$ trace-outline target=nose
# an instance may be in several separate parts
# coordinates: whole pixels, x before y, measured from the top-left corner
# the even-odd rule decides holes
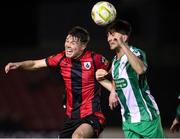
[[[112,41],[112,36],[110,35],[108,35],[107,41],[110,42]]]
[[[70,43],[66,42],[65,45],[66,48],[70,48]]]

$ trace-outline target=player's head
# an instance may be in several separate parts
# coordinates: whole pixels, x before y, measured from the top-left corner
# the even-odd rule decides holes
[[[107,30],[107,39],[111,47],[111,43],[114,47],[111,48],[111,49],[115,49],[114,48],[115,43],[114,45],[112,44],[116,42],[113,40],[113,39],[118,36],[123,38],[123,41],[127,42],[129,37],[131,33],[131,26],[127,21],[121,20],[115,20],[115,21],[108,25]]]
[[[65,47],[65,51],[66,57],[73,58],[75,59],[79,57],[83,52],[87,46],[88,42],[89,42],[90,38],[89,34],[87,30],[81,27],[77,26],[73,27],[68,33],[67,38],[66,36]]]
[[[131,33],[131,27],[130,23],[124,20],[118,20],[120,19],[116,20],[110,24],[108,25],[107,29],[107,33],[112,32],[117,32],[123,35],[127,35],[129,37]]]

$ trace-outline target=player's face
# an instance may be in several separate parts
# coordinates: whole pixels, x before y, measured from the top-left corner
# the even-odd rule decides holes
[[[119,48],[118,41],[118,39],[122,37],[122,34],[121,34],[117,32],[108,32],[107,36],[107,40],[109,44],[111,50],[115,50],[115,49]]]
[[[82,43],[78,38],[71,35],[69,35],[66,37],[65,44],[65,53],[66,57],[73,58],[75,59],[79,57],[83,52],[85,48],[85,44]]]

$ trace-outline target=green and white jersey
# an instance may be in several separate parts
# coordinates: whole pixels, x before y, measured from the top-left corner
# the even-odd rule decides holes
[[[121,108],[122,120],[130,123],[135,123],[143,121],[148,121],[152,120],[159,115],[159,112],[158,107],[153,97],[150,93],[150,92],[145,73],[139,76],[131,66],[126,55],[124,55],[119,59],[117,59],[115,55],[112,64],[112,76],[115,82],[116,87],[116,91],[118,95],[121,106]],[[134,47],[130,46],[130,50],[137,56],[147,65],[145,53],[141,50]]]

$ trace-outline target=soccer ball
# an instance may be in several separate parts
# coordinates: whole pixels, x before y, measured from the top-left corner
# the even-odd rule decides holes
[[[114,6],[110,3],[106,1],[99,1],[101,2],[97,2],[93,7],[91,11],[91,16],[93,20],[97,25],[104,26],[112,22],[116,17],[116,10]]]

